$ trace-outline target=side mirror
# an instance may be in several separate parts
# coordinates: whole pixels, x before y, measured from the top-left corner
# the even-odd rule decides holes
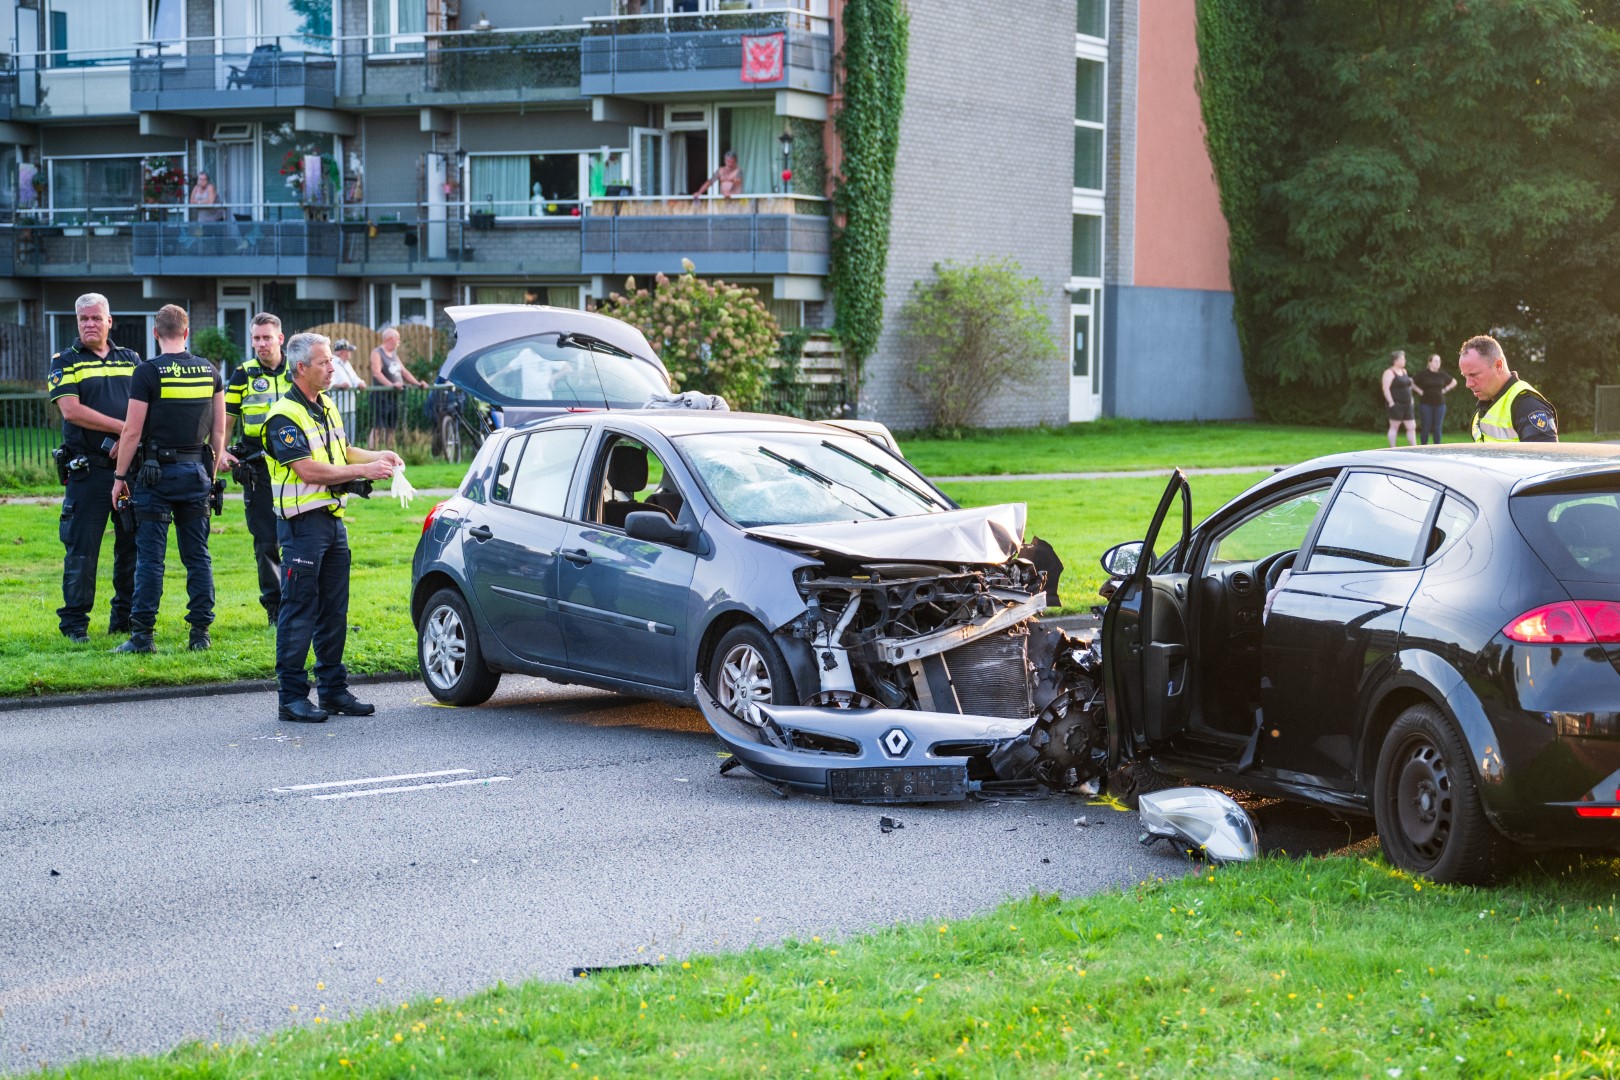
[[[1101,566],[1112,578],[1129,578],[1137,572],[1141,560],[1143,544],[1140,540],[1118,544],[1107,550],[1101,557]]]
[[[681,525],[673,521],[663,511],[633,511],[625,517],[625,533],[632,538],[684,548],[688,546],[695,532],[694,527]]]

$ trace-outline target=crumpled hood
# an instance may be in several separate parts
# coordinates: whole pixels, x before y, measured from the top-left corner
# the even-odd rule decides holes
[[[999,565],[1014,557],[1022,546],[1026,519],[1026,504],[1014,503],[937,513],[853,521],[759,527],[746,530],[750,536],[779,543],[868,561],[912,561]]]

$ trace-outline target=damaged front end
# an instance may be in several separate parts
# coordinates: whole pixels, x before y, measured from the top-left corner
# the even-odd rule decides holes
[[[1022,543],[1022,506],[957,512],[941,533],[903,545],[906,551],[937,551],[982,561],[914,561],[876,557],[900,550],[899,544],[863,549],[851,532],[778,530],[770,539],[812,548],[819,561],[794,573],[805,611],[775,632],[811,651],[819,684],[799,707],[755,705],[743,719],[726,712],[701,684],[697,694],[709,723],[748,769],[773,784],[856,801],[898,802],[960,799],[975,791],[1042,785],[1063,790],[1095,789],[1104,773],[1105,739],[1098,693],[1100,662],[1093,645],[1039,619],[1062,568],[1048,546]],[[890,742],[906,744],[898,755]]]

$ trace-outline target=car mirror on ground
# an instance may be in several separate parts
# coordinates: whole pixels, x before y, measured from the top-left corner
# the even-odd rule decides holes
[[[686,548],[690,545],[694,532],[692,526],[683,526],[673,521],[663,511],[635,511],[625,517],[625,530],[627,535],[636,539]]]
[[[1143,546],[1141,541],[1132,541],[1116,545],[1104,553],[1101,558],[1101,566],[1111,576],[1117,578],[1128,578],[1135,574],[1139,565]]]

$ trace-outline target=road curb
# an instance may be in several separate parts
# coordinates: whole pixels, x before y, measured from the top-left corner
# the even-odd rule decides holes
[[[0,699],[0,713],[15,712],[37,709],[60,708],[163,700],[181,697],[237,695],[260,692],[273,692],[277,685],[274,679],[265,679],[212,684],[145,687],[117,690],[31,696]],[[364,685],[412,681],[418,676],[402,672],[392,672],[373,675],[351,675],[349,680],[350,685]]]

